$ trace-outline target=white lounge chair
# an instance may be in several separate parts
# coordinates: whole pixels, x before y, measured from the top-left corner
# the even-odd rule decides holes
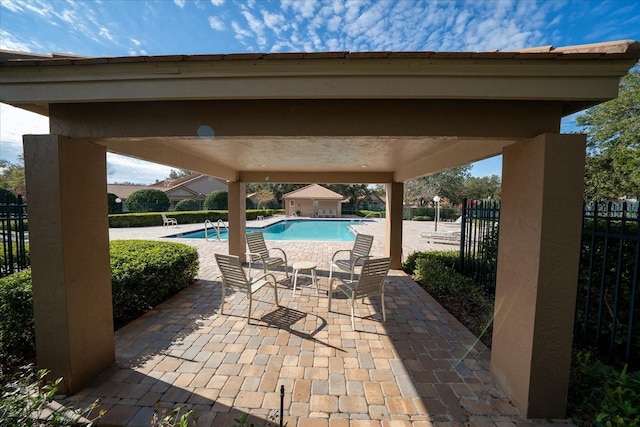
[[[332,210],[331,212],[331,216],[332,218],[336,218],[337,216],[336,210]]]
[[[249,258],[249,272],[251,272],[251,263],[255,261],[260,261],[266,274],[268,269],[273,269],[283,264],[286,276],[288,278],[288,270],[287,257],[285,251],[280,248],[271,248],[271,250],[280,252],[283,256],[272,256],[265,242],[264,237],[262,232],[254,232],[246,235],[246,239],[249,250],[247,254]]]
[[[177,226],[178,224],[177,220],[176,218],[168,217],[163,213],[161,213],[161,214],[163,221],[163,226],[172,226],[170,225]]]
[[[335,252],[332,257],[330,270],[329,283],[332,279],[334,270],[339,270],[350,273],[350,280],[353,280],[353,276],[356,268],[363,265],[365,260],[370,257],[369,255],[374,238],[373,236],[359,233],[356,237],[353,248],[350,250],[340,250]],[[349,253],[349,258],[341,258],[343,253]]]
[[[254,278],[247,277],[238,257],[234,256],[215,253],[215,257],[216,261],[222,275],[222,295],[220,313],[224,315],[224,305],[227,287],[233,289],[239,292],[245,292],[249,300],[249,308],[247,316],[248,321],[250,323],[252,307],[252,298],[253,294],[266,284],[270,284],[273,288],[276,306],[278,306],[277,285],[274,274],[266,273]]]
[[[331,312],[332,296],[335,291],[340,291],[351,299],[351,319],[352,329],[355,329],[355,325],[354,316],[356,299],[380,295],[382,304],[383,321],[386,321],[386,316],[384,299],[384,295],[387,275],[390,267],[391,257],[382,258],[368,259],[364,261],[358,280],[344,280],[340,278],[331,279],[329,283],[329,295],[328,310]],[[333,280],[337,280],[341,282],[334,289],[333,284]]]

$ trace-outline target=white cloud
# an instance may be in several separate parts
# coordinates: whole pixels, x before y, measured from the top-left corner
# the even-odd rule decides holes
[[[49,134],[49,118],[44,116],[11,106],[7,104],[0,103],[0,158],[15,162],[18,155],[23,153],[22,143],[24,134]]]
[[[23,134],[49,134],[49,118],[44,116],[21,109],[0,102],[0,157],[13,163],[17,162],[18,156],[23,154]],[[171,167],[111,153],[107,153],[107,160],[109,168],[115,172],[108,177],[109,182],[121,182],[126,181],[143,184],[150,184],[158,180],[163,179],[169,175]]]
[[[141,44],[141,42],[139,40],[132,38],[129,40],[136,46],[140,46]]]
[[[100,27],[99,31],[99,35],[104,38],[110,41],[114,41],[114,39],[112,35],[110,34],[109,30],[105,27]]]
[[[0,49],[15,51],[23,52],[27,52],[31,51],[31,44],[17,40],[13,35],[4,30],[0,28]]]
[[[108,183],[121,182],[131,182],[137,184],[144,184],[148,185],[153,183],[157,180],[161,180],[168,177],[172,168],[168,166],[158,164],[112,153],[107,153],[107,159],[108,167],[112,173],[107,178]]]
[[[215,30],[220,31],[224,31],[226,27],[224,23],[220,18],[212,16],[208,17],[210,27]]]
[[[267,41],[264,32],[266,26],[264,22],[255,17],[251,12],[245,10],[242,13],[246,20],[249,25],[250,30],[254,33],[256,37],[256,41],[260,49],[264,49],[266,45]]]
[[[265,10],[262,10],[263,19],[266,26],[277,34],[279,34],[281,30],[285,30],[289,27],[285,25],[286,20],[284,16],[280,14],[271,13]]]
[[[224,4],[225,0],[211,0],[211,3],[215,6],[222,6]]]
[[[174,3],[181,8],[184,8],[186,1],[187,0],[174,0]]]
[[[4,0],[0,1],[0,7],[4,7],[13,12],[19,12],[23,10],[22,6],[23,2],[20,0]]]

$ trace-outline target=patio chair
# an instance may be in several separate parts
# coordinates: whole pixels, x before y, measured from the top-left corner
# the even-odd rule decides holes
[[[275,276],[269,272],[255,278],[247,277],[238,257],[234,256],[215,253],[215,258],[220,271],[222,275],[222,296],[220,313],[224,315],[224,304],[226,293],[226,289],[230,288],[239,292],[246,292],[249,302],[249,310],[247,316],[248,321],[250,323],[252,307],[252,298],[253,294],[266,284],[270,284],[273,288],[276,306],[279,306],[277,292],[277,286]]]
[[[336,218],[337,216],[336,210],[331,210],[331,216],[332,218]]]
[[[171,225],[176,226],[179,224],[178,223],[176,218],[168,217],[163,213],[161,213],[162,218],[163,222],[163,226],[169,226]]]
[[[317,213],[317,217],[320,218],[324,217],[324,210],[322,209],[318,209]]]
[[[351,319],[352,329],[355,330],[354,311],[355,313],[355,299],[362,298],[368,297],[380,295],[381,299],[383,317],[383,321],[386,321],[386,316],[384,299],[384,295],[387,275],[390,267],[391,258],[387,257],[385,258],[371,258],[364,261],[358,280],[345,280],[338,278],[330,280],[329,285],[329,295],[328,310],[331,311],[332,297],[334,292],[339,291],[346,295],[351,301]],[[333,280],[339,280],[341,283],[334,288],[333,285]]]
[[[254,232],[246,235],[246,239],[249,250],[247,254],[249,258],[249,274],[251,274],[251,266],[253,261],[260,261],[266,274],[268,269],[273,269],[283,264],[286,276],[289,278],[287,268],[288,266],[286,252],[280,248],[271,248],[271,250],[280,252],[283,256],[271,256],[270,248],[267,248],[262,232]]]
[[[362,265],[365,260],[371,256],[369,255],[374,238],[373,236],[358,233],[353,248],[349,250],[340,250],[335,252],[332,257],[330,270],[329,283],[332,279],[334,270],[339,270],[350,273],[350,280],[353,281],[353,276],[356,268]],[[340,257],[345,253],[349,253],[349,257],[345,259]]]

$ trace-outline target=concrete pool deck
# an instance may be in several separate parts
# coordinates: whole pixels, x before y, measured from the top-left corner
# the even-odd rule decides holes
[[[251,415],[251,422],[261,422],[280,409],[280,386],[285,386],[284,421],[290,427],[366,427],[487,426],[500,427],[568,424],[563,420],[526,420],[492,381],[489,373],[490,351],[407,275],[397,270],[390,272],[386,298],[387,321],[382,323],[379,298],[356,302],[356,328],[352,331],[348,300],[335,297],[332,311],[328,312],[327,293],[329,262],[335,250],[351,248],[352,242],[266,242],[271,247],[282,247],[287,253],[290,263],[306,260],[317,263],[320,292],[316,294],[307,275],[301,275],[296,293],[292,294],[291,269],[289,280],[281,270],[278,275],[280,307],[273,304],[273,290],[264,287],[255,296],[251,323],[246,322],[247,298],[239,294],[227,294],[224,315],[220,315],[221,288],[213,253],[227,251],[227,242],[177,238],[172,240],[195,246],[200,253],[200,272],[196,283],[118,331],[116,335],[116,363],[87,387],[65,401],[78,406],[86,405],[98,398],[107,412],[98,425],[121,426],[147,426],[156,408],[194,410],[200,426],[230,427],[244,413]],[[127,238],[160,239],[166,235],[203,227],[199,225],[110,230],[111,239]],[[404,251],[435,249],[455,249],[455,245],[425,245],[419,233],[433,228],[433,224],[406,221]],[[360,225],[363,231],[375,236],[372,254],[379,257],[383,253],[384,221]]]

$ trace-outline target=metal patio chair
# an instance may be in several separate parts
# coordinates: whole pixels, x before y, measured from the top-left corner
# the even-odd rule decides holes
[[[364,261],[358,280],[346,280],[339,278],[331,279],[329,283],[329,295],[328,310],[331,311],[332,297],[333,293],[339,291],[346,295],[351,301],[351,319],[352,329],[355,329],[355,325],[354,316],[356,299],[380,295],[382,305],[383,321],[386,321],[386,315],[384,297],[385,288],[387,275],[390,267],[391,257],[384,258],[371,258]],[[333,280],[337,280],[341,282],[334,289],[333,284]]]
[[[266,273],[254,278],[247,276],[240,262],[239,257],[235,256],[215,253],[215,257],[216,261],[222,275],[222,296],[220,313],[224,315],[224,305],[226,293],[226,289],[230,288],[239,292],[245,292],[249,301],[249,310],[247,316],[248,323],[251,320],[252,300],[253,294],[266,284],[270,284],[273,288],[276,306],[279,306],[277,292],[277,285],[274,274]]]
[[[373,236],[359,233],[356,237],[353,248],[349,250],[340,250],[335,252],[332,257],[329,278],[329,283],[332,279],[334,270],[338,270],[350,273],[350,280],[353,281],[354,272],[357,267],[361,266],[366,259],[370,257],[370,252],[374,238]],[[349,257],[345,259],[341,257],[346,253],[349,253]]]
[[[285,274],[288,278],[288,269],[287,256],[284,250],[280,248],[273,248],[269,249],[265,242],[263,232],[254,232],[246,235],[246,239],[249,250],[247,254],[249,258],[249,272],[251,272],[251,266],[253,261],[259,261],[262,263],[264,274],[270,269],[274,269],[280,265],[284,265]],[[282,256],[272,256],[271,251],[279,251]]]

